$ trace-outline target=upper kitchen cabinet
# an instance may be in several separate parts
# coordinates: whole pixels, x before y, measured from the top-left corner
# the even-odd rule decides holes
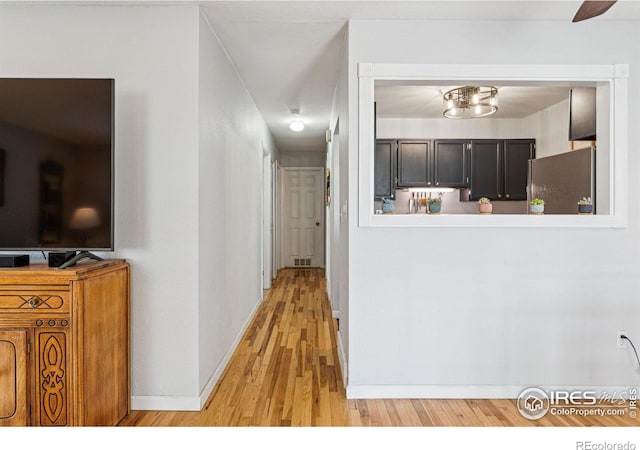
[[[433,156],[434,174],[433,181],[435,186],[452,187],[466,187],[468,183],[467,160],[467,140],[435,140],[433,148]]]
[[[528,160],[535,157],[535,139],[486,139],[474,140],[460,139],[406,140],[376,139],[374,164],[375,196],[376,200],[395,197],[395,188],[468,188],[461,195],[461,200],[477,200],[483,196],[495,200],[527,200]]]
[[[528,160],[535,158],[535,139],[513,139],[511,140],[472,140],[470,144],[470,191],[464,200],[477,200],[484,197],[494,200],[527,200]]]
[[[395,198],[395,184],[397,143],[395,140],[376,140],[374,162],[374,167],[375,175],[374,179],[375,193],[375,199],[379,200],[382,198]]]
[[[444,140],[399,140],[397,154],[397,188],[452,187],[467,187],[467,161],[465,148],[467,140],[457,140],[448,139]]]
[[[505,140],[504,147],[503,175],[504,183],[504,198],[508,200],[527,200],[528,171],[528,161],[535,158],[535,140],[530,139]]]
[[[570,114],[569,137],[569,141],[578,141],[582,140],[589,141],[596,141],[596,89],[592,87],[571,88],[570,99]]]
[[[502,168],[501,166],[504,142],[500,140],[472,140],[470,143],[470,187],[469,200],[477,200],[484,197],[494,200],[502,199]]]
[[[397,188],[409,188],[428,187],[432,186],[431,175],[431,151],[430,153],[431,142],[423,140],[398,140],[397,161]]]

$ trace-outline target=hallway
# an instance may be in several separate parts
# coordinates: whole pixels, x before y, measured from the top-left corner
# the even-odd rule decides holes
[[[558,416],[548,415],[537,421],[531,421],[520,416],[513,400],[418,399],[382,400],[347,400],[338,362],[336,339],[336,321],[332,319],[330,307],[326,295],[324,271],[320,269],[283,269],[268,292],[253,321],[202,411],[198,412],[168,411],[133,411],[119,426],[414,426],[637,426],[637,420],[627,417],[606,417]]]
[[[336,328],[326,296],[324,271],[319,269],[283,269],[273,284],[221,378],[201,412],[132,411],[121,426],[312,426],[345,425],[348,421],[345,393],[338,363],[335,339]]]

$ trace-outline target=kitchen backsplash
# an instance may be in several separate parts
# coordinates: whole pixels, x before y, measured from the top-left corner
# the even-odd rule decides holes
[[[446,192],[442,194],[442,201],[441,214],[476,214],[478,211],[478,203],[475,201],[460,201],[460,194],[458,190],[451,192]],[[527,214],[528,210],[526,201],[493,201],[493,214]],[[412,194],[411,192],[398,189],[396,191],[396,198],[394,204],[394,214],[407,214],[409,211],[409,200]],[[382,210],[381,201],[375,201],[375,210]],[[438,197],[438,192],[429,192],[425,196]],[[424,214],[425,210],[424,205],[418,213]]]

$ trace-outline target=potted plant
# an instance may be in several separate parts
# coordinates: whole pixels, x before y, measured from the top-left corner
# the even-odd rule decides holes
[[[539,198],[535,198],[530,201],[529,206],[529,212],[532,214],[543,214],[544,212],[544,200]]]
[[[430,214],[439,214],[441,211],[442,198],[438,197],[436,198],[429,198],[428,203],[428,210]]]
[[[491,214],[492,212],[492,205],[490,199],[485,197],[483,197],[479,199],[478,204],[478,212],[481,214]]]
[[[581,214],[592,214],[593,210],[593,207],[591,197],[583,197],[582,199],[577,202],[578,206],[578,213]]]

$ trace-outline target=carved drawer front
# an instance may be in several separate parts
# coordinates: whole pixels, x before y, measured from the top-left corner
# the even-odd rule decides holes
[[[69,293],[66,291],[20,291],[0,290],[0,313],[31,313],[36,312],[65,313],[69,313]]]

